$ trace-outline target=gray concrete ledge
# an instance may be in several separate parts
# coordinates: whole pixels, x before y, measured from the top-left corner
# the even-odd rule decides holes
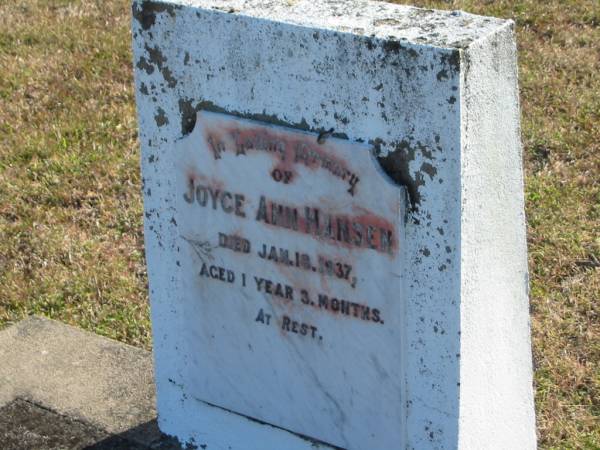
[[[16,443],[19,439],[16,434],[20,429],[23,436],[39,435],[40,442],[62,442],[60,448],[175,448],[173,442],[160,433],[156,425],[152,356],[149,352],[104,338],[52,320],[38,317],[31,317],[0,332],[0,434]],[[60,435],[81,435],[81,439],[73,441],[72,445],[60,441]]]

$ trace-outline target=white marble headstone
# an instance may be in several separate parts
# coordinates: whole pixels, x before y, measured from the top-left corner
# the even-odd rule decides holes
[[[145,232],[152,315],[159,423],[162,430],[200,448],[244,450],[334,448],[353,450],[535,448],[527,292],[527,275],[515,49],[512,22],[455,12],[442,12],[365,1],[141,0],[133,2],[133,39],[144,185]]]

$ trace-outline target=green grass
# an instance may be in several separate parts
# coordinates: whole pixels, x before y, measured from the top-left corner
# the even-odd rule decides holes
[[[150,327],[143,253],[142,218],[130,48],[129,1],[0,0],[0,326],[6,326],[32,314],[42,314],[135,345],[150,349]],[[415,0],[419,6],[465,10],[480,14],[514,18],[518,28],[523,141],[525,146],[526,188],[537,415],[540,447],[547,449],[600,449],[600,325],[598,303],[600,292],[600,8],[599,0],[445,1]]]

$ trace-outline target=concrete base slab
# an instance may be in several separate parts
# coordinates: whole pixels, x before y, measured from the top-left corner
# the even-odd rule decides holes
[[[160,433],[156,421],[152,359],[149,352],[104,338],[46,318],[32,317],[0,332],[0,437],[4,448],[18,449],[35,448],[143,449],[150,448],[171,449],[180,448],[174,440]]]
[[[0,441],[3,449],[17,450],[24,449],[38,449],[55,450],[62,449],[115,450],[119,449],[128,450],[139,450],[149,448],[127,440],[119,436],[110,436],[105,432],[89,424],[61,415],[30,402],[21,399],[17,399],[0,408]]]

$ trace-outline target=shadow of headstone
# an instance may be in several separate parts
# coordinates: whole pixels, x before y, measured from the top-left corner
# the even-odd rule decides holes
[[[160,432],[155,419],[154,419],[116,435],[112,435],[84,448],[86,450],[130,450],[180,450],[184,449],[174,437],[168,436]],[[193,450],[196,446],[187,446],[184,450]]]
[[[58,413],[26,399],[18,398],[0,408],[0,449],[5,450],[28,450],[32,449],[59,450],[71,449],[98,450],[177,450],[183,449],[177,440],[160,432],[157,425],[156,420],[152,420],[118,434],[110,434],[100,428],[81,420]],[[188,446],[186,450],[196,448]]]

